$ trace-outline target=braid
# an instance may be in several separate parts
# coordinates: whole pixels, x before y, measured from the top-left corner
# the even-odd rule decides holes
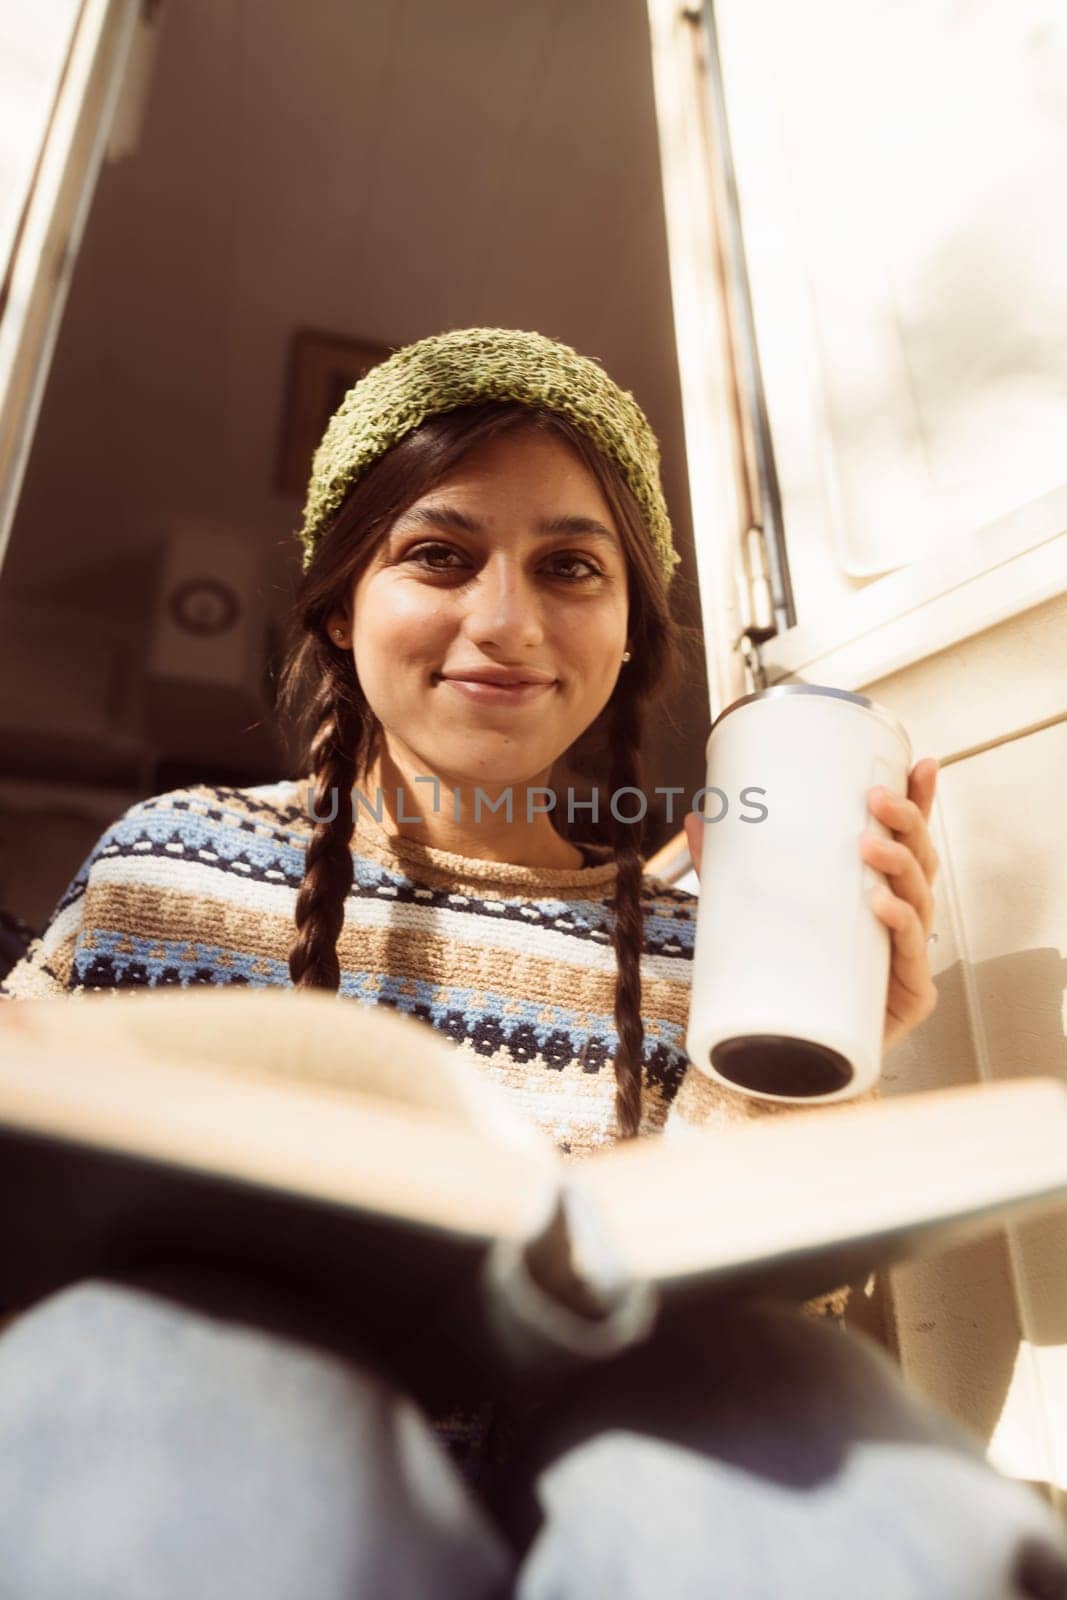
[[[314,788],[313,805],[316,822],[306,851],[303,880],[296,899],[295,918],[297,935],[289,954],[289,972],[294,985],[337,991],[341,980],[336,947],[344,921],[345,902],[353,881],[353,867],[350,847],[354,824],[352,794],[364,738],[364,717],[358,702],[353,700],[344,664],[332,660],[323,674],[308,713],[314,728],[309,742],[310,770]]]
[[[644,931],[641,895],[643,868],[641,845],[644,829],[639,822],[619,822],[612,812],[613,845],[617,866],[615,893],[613,940],[617,965],[614,1015],[619,1042],[614,1061],[617,1085],[615,1107],[620,1138],[637,1137],[641,1115],[644,1028],[642,1020],[640,958],[644,941]],[[641,789],[640,741],[642,720],[639,702],[634,695],[624,695],[616,702],[611,719],[611,795],[630,787]]]

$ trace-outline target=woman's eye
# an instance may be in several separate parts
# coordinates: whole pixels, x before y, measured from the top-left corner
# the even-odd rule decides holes
[[[602,575],[601,569],[586,557],[575,553],[564,553],[552,559],[553,574],[571,581],[582,581]]]
[[[415,561],[434,571],[454,570],[456,563],[463,560],[460,552],[448,545],[436,543],[425,543],[414,547],[406,553],[405,559]]]
[[[575,552],[562,552],[549,558],[547,570],[552,578],[563,578],[567,582],[584,582],[603,576],[599,568],[585,555],[580,555]],[[462,565],[464,554],[449,544],[417,544],[406,553],[405,561],[418,563],[432,573],[448,573],[459,569],[449,558],[455,556]]]

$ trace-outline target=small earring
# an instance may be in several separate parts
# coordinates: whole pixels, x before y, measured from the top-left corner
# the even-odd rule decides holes
[[[334,637],[337,641],[341,641],[343,638],[343,630],[340,628],[336,628],[332,631],[334,632]]]
[[[631,653],[629,650],[625,650],[622,656],[622,663],[628,663],[632,658]]]

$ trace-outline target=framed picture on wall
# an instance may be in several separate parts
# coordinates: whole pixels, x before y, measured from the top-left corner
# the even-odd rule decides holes
[[[355,340],[314,330],[300,330],[292,337],[286,379],[281,440],[278,458],[276,485],[279,492],[302,502],[306,492],[313,455],[330,419],[348,390],[371,368],[392,354],[389,346]]]

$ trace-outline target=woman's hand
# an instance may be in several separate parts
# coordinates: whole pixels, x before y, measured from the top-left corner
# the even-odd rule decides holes
[[[882,1051],[889,1051],[934,1011],[939,996],[928,966],[927,941],[934,918],[933,884],[939,864],[927,826],[935,794],[938,764],[935,758],[922,758],[909,773],[907,800],[877,787],[868,791],[868,810],[891,831],[892,838],[865,832],[858,841],[862,860],[891,880],[889,885],[879,885],[869,896],[873,911],[890,929],[892,946]],[[685,818],[685,829],[693,864],[699,878],[704,822],[695,812]]]
[[[869,898],[874,912],[891,930],[892,950],[882,1051],[888,1051],[934,1011],[939,996],[929,969],[927,940],[935,917],[932,887],[939,863],[927,826],[935,794],[938,763],[934,758],[923,758],[909,773],[907,800],[878,789],[869,790],[868,803],[872,814],[892,831],[891,840],[869,832],[861,835],[860,850],[863,860],[890,878],[891,886],[878,885]]]

